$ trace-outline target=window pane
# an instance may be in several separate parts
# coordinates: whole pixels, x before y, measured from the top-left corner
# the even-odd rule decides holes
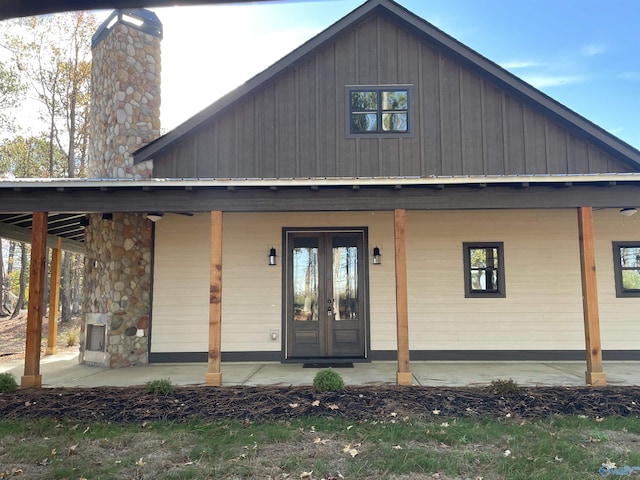
[[[632,268],[640,268],[640,247],[620,247],[621,267]]]
[[[294,246],[293,253],[293,295],[294,299],[293,314],[293,321],[318,321],[318,246]],[[309,243],[308,240],[315,241],[317,244],[317,239],[300,239],[304,243]]]
[[[407,104],[408,92],[406,91],[382,91],[382,110],[408,110],[408,102]]]
[[[493,291],[497,291],[498,287],[498,270],[495,270],[495,269],[488,272],[488,276],[487,278],[489,282],[486,287],[487,290]]]
[[[498,264],[498,248],[470,248],[470,263],[472,268],[490,268],[497,269],[499,265]]]
[[[388,131],[407,131],[407,113],[385,113],[382,115],[383,119],[383,130]]]
[[[624,290],[640,290],[640,270],[624,270],[622,273],[622,281]]]
[[[500,271],[500,246],[477,246],[467,245],[464,250],[467,258],[465,260],[465,279],[467,283],[465,285],[465,291],[467,295],[472,294],[486,294],[489,296],[504,296],[504,272]]]
[[[481,248],[472,248],[469,250],[470,254],[470,264],[472,268],[485,268],[487,265],[487,254],[486,256],[487,249]]]
[[[354,113],[352,116],[352,131],[357,132],[364,132],[377,131],[377,115],[370,113]]]
[[[483,270],[472,270],[471,273],[471,290],[476,291],[483,291],[486,289],[486,285],[485,276],[486,272]]]
[[[355,91],[351,93],[351,112],[362,111],[377,111],[378,105],[378,99],[377,92],[373,91]]]

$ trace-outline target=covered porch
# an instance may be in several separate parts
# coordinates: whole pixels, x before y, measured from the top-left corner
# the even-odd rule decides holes
[[[290,184],[284,181],[120,181],[99,185],[89,182],[61,183],[11,186],[12,203],[23,199],[18,208],[33,208],[32,244],[37,246],[32,257],[31,288],[35,301],[30,302],[29,324],[23,386],[53,385],[44,369],[48,362],[41,362],[36,347],[42,310],[46,236],[48,215],[39,209],[46,203],[54,211],[77,211],[79,196],[83,199],[83,208],[90,212],[129,212],[134,204],[137,212],[210,212],[210,272],[208,364],[195,364],[189,371],[198,373],[200,379],[192,383],[218,385],[260,381],[259,371],[269,372],[273,366],[280,372],[292,372],[292,379],[282,380],[286,385],[301,382],[302,366],[263,363],[261,370],[251,371],[255,363],[242,367],[242,363],[225,363],[221,354],[222,330],[222,233],[226,212],[327,211],[339,200],[349,200],[350,211],[389,211],[393,212],[393,247],[386,249],[394,258],[397,347],[395,361],[376,361],[371,364],[359,364],[349,371],[356,378],[345,380],[361,383],[373,378],[386,383],[429,385],[431,381],[442,381],[449,385],[489,382],[498,378],[510,378],[523,384],[570,384],[576,376],[578,384],[600,385],[633,380],[634,363],[630,364],[631,375],[623,369],[620,378],[608,379],[602,361],[593,233],[593,210],[634,205],[638,177],[626,175],[575,176],[571,184],[549,176],[501,179],[485,177],[446,179],[350,179],[297,182]],[[584,344],[587,362],[560,362],[559,365],[573,365],[578,371],[549,381],[541,370],[530,377],[515,378],[515,365],[555,365],[548,362],[456,362],[451,364],[455,370],[438,373],[433,367],[447,362],[410,362],[409,339],[410,315],[407,296],[406,214],[408,210],[469,210],[505,208],[504,191],[510,192],[509,209],[572,208],[577,213],[580,254],[584,315]],[[131,377],[120,370],[107,370],[112,376]],[[27,194],[31,186],[40,192],[39,199]],[[563,372],[562,368],[551,366],[550,373]],[[391,377],[375,368],[391,369]],[[97,374],[101,369],[79,365]],[[500,371],[487,366],[495,364],[506,368]],[[150,365],[148,374],[163,365]],[[458,381],[456,371],[463,372],[463,380]]]
[[[477,362],[413,361],[411,365],[411,385],[424,386],[488,386],[492,381],[511,379],[521,386],[585,386],[585,366],[583,361],[519,361],[481,361]],[[204,363],[182,363],[152,364],[147,366],[131,367],[124,372],[120,369],[100,368],[79,364],[77,354],[62,353],[55,356],[47,356],[41,361],[42,387],[75,387],[126,386],[143,385],[152,380],[168,379],[175,385],[204,385],[208,366]],[[311,385],[318,368],[305,368],[300,364],[284,364],[276,362],[223,362],[221,366],[225,386],[245,386],[268,385],[288,386]],[[392,361],[378,361],[370,363],[353,364],[353,368],[335,369],[343,378],[346,386],[373,385],[396,385],[397,363]],[[604,364],[608,384],[614,386],[640,385],[640,361],[611,361]],[[18,377],[23,374],[23,361],[0,363],[0,373],[9,372]]]

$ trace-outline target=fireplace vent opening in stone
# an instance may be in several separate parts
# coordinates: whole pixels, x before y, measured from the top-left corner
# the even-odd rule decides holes
[[[87,351],[104,352],[105,350],[105,335],[106,327],[103,325],[88,324],[87,327],[87,338],[86,349]]]

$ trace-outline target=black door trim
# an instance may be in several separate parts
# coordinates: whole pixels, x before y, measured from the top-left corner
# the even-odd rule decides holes
[[[369,266],[370,258],[368,234],[368,227],[364,226],[356,227],[347,226],[343,227],[329,226],[331,227],[282,227],[282,302],[281,343],[282,363],[303,363],[329,361],[345,361],[362,363],[371,361],[370,356],[371,347],[370,318],[369,275]],[[288,317],[289,313],[288,296],[288,269],[290,260],[289,255],[289,233],[315,233],[356,233],[362,235],[363,246],[362,251],[363,270],[364,276],[362,284],[364,289],[363,296],[364,332],[364,357],[344,357],[328,358],[303,357],[288,358]]]

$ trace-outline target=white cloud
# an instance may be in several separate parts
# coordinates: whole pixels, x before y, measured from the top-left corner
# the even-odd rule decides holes
[[[640,81],[640,71],[635,71],[637,72],[624,72],[618,75],[618,78],[622,80],[631,81]]]
[[[540,67],[546,65],[542,63],[534,61],[520,61],[514,60],[516,61],[511,61],[500,64],[503,68],[508,69],[523,69],[536,67]]]
[[[607,50],[605,45],[599,44],[594,43],[592,44],[587,45],[580,50],[583,55],[588,56],[594,56],[602,53]]]
[[[522,78],[536,88],[543,88],[564,86],[578,83],[582,83],[588,80],[588,77],[583,75],[569,75],[547,76],[541,75],[539,76],[523,76]]]

